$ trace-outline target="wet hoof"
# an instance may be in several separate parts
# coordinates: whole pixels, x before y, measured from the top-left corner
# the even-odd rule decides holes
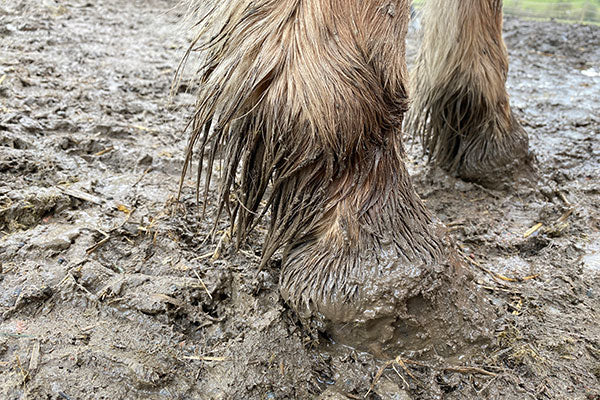
[[[421,116],[415,111],[407,126],[421,137],[424,149],[430,163],[465,181],[477,183],[488,188],[501,189],[519,184],[529,185],[537,182],[538,176],[535,165],[535,156],[529,151],[527,134],[513,115],[508,105],[496,112],[489,114],[477,109],[467,110],[465,104],[472,104],[472,100],[457,98],[448,104],[436,105],[435,112]],[[456,118],[454,109],[464,109],[464,113],[476,115],[463,119]]]
[[[490,344],[493,313],[475,285],[467,266],[458,256],[449,240],[445,237],[442,241],[446,249],[440,256],[421,263],[409,260],[396,252],[392,243],[361,247],[361,254],[352,250],[337,252],[333,249],[317,249],[309,245],[291,253],[282,270],[280,290],[283,298],[294,308],[303,320],[325,332],[336,342],[382,357],[394,356],[401,352],[411,352],[415,357],[430,354],[449,356]],[[439,225],[439,233],[446,229]]]
[[[448,172],[465,181],[474,182],[491,189],[498,189],[520,185],[531,185],[538,181],[538,175],[535,156],[528,148],[528,137],[517,121],[513,121],[514,127],[510,134],[502,135],[498,138],[493,134],[486,135],[480,138],[470,139],[468,144],[464,146],[466,150],[451,164],[442,165]]]

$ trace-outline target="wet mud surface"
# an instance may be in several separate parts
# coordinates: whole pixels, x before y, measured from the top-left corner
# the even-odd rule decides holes
[[[185,90],[193,86],[190,75],[185,75],[182,88],[170,99],[170,84],[188,38],[175,32],[179,18],[170,1],[6,1],[0,5],[0,399],[491,399],[600,399],[600,29],[596,27],[507,19],[504,32],[511,58],[509,89],[515,113],[527,131],[538,162],[540,182],[490,190],[458,180],[425,165],[418,145],[408,138],[409,168],[418,192],[428,206],[450,229],[489,305],[495,322],[492,346],[449,359],[407,353],[390,355],[388,361],[334,345],[321,335],[306,331],[282,302],[277,289],[280,266],[276,259],[259,273],[258,266],[263,230],[261,226],[239,252],[232,251],[225,221],[218,223],[213,239],[211,218],[199,219],[194,180],[185,180],[181,203],[175,200],[187,136],[182,132],[193,110],[194,96]],[[417,41],[414,32],[409,40],[409,56],[414,57]],[[214,199],[209,196],[206,206],[210,216]]]

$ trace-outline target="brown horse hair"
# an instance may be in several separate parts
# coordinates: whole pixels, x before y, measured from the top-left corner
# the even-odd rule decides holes
[[[508,56],[502,36],[502,0],[427,0],[422,11],[423,40],[412,75],[412,103],[405,126],[406,130],[420,138],[429,161],[465,179],[486,182],[493,182],[528,156],[528,140],[526,134],[514,116],[509,105],[509,99],[505,86],[508,68]]]
[[[409,14],[408,0],[369,1],[325,0],[232,0],[195,2],[192,6],[197,23],[197,35],[188,53],[198,50],[201,61],[198,71],[200,85],[183,176],[191,165],[194,151],[198,148],[198,186],[206,154],[205,194],[209,187],[214,163],[220,155],[224,156],[218,213],[228,210],[239,244],[267,210],[271,209],[271,219],[263,250],[263,264],[283,246],[282,294],[294,305],[311,301],[319,278],[338,282],[329,286],[350,295],[356,288],[342,288],[345,274],[357,273],[359,252],[378,247],[382,239],[394,242],[394,252],[399,259],[427,262],[440,258],[444,252],[441,242],[433,231],[438,227],[413,190],[403,163],[404,153],[401,142],[401,127],[407,106],[407,72],[405,60],[405,38]],[[292,253],[298,257],[288,263]],[[299,258],[306,261],[300,268]],[[327,274],[340,275],[328,279]]]
[[[280,294],[304,321],[329,333],[334,340],[369,351],[371,347],[424,349],[434,345],[438,354],[456,351],[466,340],[477,341],[489,334],[487,315],[468,273],[448,238],[446,228],[429,213],[414,190],[404,164],[405,154],[401,141],[403,117],[408,107],[405,43],[409,14],[409,0],[208,0],[192,4],[198,32],[187,56],[197,51],[200,58],[198,99],[182,179],[191,165],[194,152],[198,153],[198,191],[203,167],[206,171],[204,191],[208,192],[214,161],[221,158],[222,166],[217,216],[227,209],[239,245],[269,209],[270,223],[263,247],[263,264],[282,248]]]

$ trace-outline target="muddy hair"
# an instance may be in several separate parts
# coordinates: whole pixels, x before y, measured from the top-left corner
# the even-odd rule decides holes
[[[403,155],[398,135],[407,104],[403,33],[407,12],[404,1],[371,2],[332,0],[307,1],[293,0],[232,0],[196,3],[193,9],[198,21],[196,38],[189,52],[200,51],[201,63],[198,73],[200,84],[197,108],[193,118],[191,138],[188,145],[184,174],[191,165],[194,152],[198,153],[198,183],[205,157],[207,161],[204,191],[208,190],[215,160],[221,155],[224,161],[219,200],[219,215],[225,208],[229,212],[239,240],[243,239],[266,209],[271,208],[271,223],[265,244],[264,259],[268,259],[282,244],[324,229],[323,217],[332,214],[332,206],[360,190],[359,214],[364,214],[378,197],[387,195],[376,181],[366,181],[372,175],[370,169],[381,168],[377,159],[384,148],[398,159]],[[367,35],[398,39],[377,42],[369,49]],[[362,24],[364,29],[355,32],[348,21]],[[395,171],[391,169],[382,173],[394,176]],[[355,166],[369,164],[358,171]]]
[[[479,297],[442,224],[431,215],[413,189],[405,163],[401,127],[408,104],[405,43],[409,14],[408,0],[231,0],[203,3],[195,8],[198,34],[188,54],[197,53],[201,60],[197,74],[200,86],[183,175],[190,169],[197,153],[199,187],[204,168],[205,204],[216,159],[222,164],[217,214],[227,211],[239,245],[262,217],[270,210],[270,222],[263,249],[262,264],[269,260],[278,249],[282,249],[279,292],[304,323],[328,333],[334,341],[367,351],[371,349],[429,349],[432,343],[463,343],[463,336],[476,339],[489,332]]]
[[[446,170],[468,180],[485,180],[495,174],[500,174],[527,153],[527,136],[512,113],[505,87],[508,68],[508,56],[502,37],[502,0],[427,0],[422,11],[423,40],[412,76],[413,101],[405,127],[407,131],[419,137],[429,160]]]

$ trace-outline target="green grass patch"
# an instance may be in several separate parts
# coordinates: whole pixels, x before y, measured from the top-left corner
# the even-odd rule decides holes
[[[586,22],[600,23],[600,0],[504,0],[504,12],[508,15],[515,15],[524,17],[548,19],[552,18],[564,21],[585,23]],[[427,0],[414,0],[413,2],[417,7]]]
[[[530,17],[554,18],[564,20],[580,22],[600,22],[600,0],[509,0],[504,0],[504,9],[505,13]]]

